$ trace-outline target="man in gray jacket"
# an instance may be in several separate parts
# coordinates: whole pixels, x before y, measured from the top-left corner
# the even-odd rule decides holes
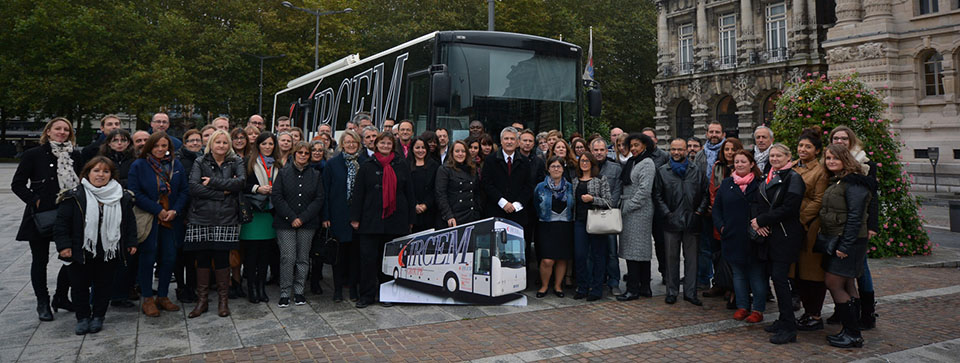
[[[696,163],[690,161],[687,156],[686,143],[681,137],[671,140],[669,152],[671,159],[657,170],[655,193],[653,197],[658,213],[662,218],[664,235],[667,295],[664,301],[668,304],[676,303],[679,292],[679,268],[681,247],[683,251],[685,280],[683,286],[684,300],[698,306],[703,304],[697,297],[696,286],[698,247],[698,234],[701,228],[701,216],[706,212],[708,201],[706,194],[707,183],[706,176]]]
[[[601,137],[597,137],[590,142],[590,150],[594,157],[598,160],[600,167],[600,175],[610,184],[611,198],[611,207],[617,208],[620,203],[622,189],[620,176],[621,172],[621,165],[613,159],[607,157],[608,150],[605,140]],[[607,236],[608,240],[608,253],[606,273],[607,277],[605,281],[609,287],[612,295],[619,295],[622,293],[619,288],[620,282],[620,267],[617,244],[617,234],[611,234]]]

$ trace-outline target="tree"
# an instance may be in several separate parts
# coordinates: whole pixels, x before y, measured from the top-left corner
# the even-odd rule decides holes
[[[856,75],[833,80],[822,75],[808,74],[809,78],[801,79],[799,83],[789,84],[776,103],[776,109],[771,127],[780,140],[796,140],[804,128],[818,126],[824,130],[825,139],[829,131],[840,125],[846,125],[856,133],[870,159],[876,163],[879,186],[878,190],[880,206],[879,219],[881,227],[878,235],[870,240],[869,255],[873,257],[904,256],[931,253],[931,244],[923,226],[923,219],[918,212],[919,206],[910,193],[910,178],[903,168],[899,155],[902,144],[897,133],[890,129],[890,121],[882,118],[881,114],[885,106],[878,91],[868,88]],[[825,145],[831,140],[824,140]]]

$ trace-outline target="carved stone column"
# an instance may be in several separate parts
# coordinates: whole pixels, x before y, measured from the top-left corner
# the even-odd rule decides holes
[[[892,19],[893,13],[891,0],[863,0],[864,17],[864,21],[868,21],[884,19]]]
[[[806,0],[807,4],[807,8],[808,20],[807,19],[809,39],[808,40],[810,54],[815,55],[818,53],[819,43],[818,39],[819,25],[817,22],[817,13],[818,9],[816,4],[816,0]],[[796,0],[801,1],[803,0]]]
[[[789,27],[792,27],[792,39],[790,41],[792,52],[805,57],[809,50],[807,40],[809,32],[807,28],[808,23],[807,18],[808,8],[808,4],[806,0],[794,0],[787,2],[789,7],[792,3],[793,12]]]
[[[754,16],[752,4],[752,0],[740,0],[740,21],[741,41],[740,48],[748,51],[754,48]],[[746,54],[750,52],[739,52],[742,54]]]
[[[658,11],[658,27],[657,31],[658,39],[658,68],[662,74],[666,75],[674,72],[669,71],[674,63],[673,54],[670,50],[669,42],[670,36],[667,19],[667,5],[666,0],[660,0],[656,3]]]
[[[849,26],[860,22],[862,18],[861,12],[862,14],[861,0],[837,0],[836,11],[837,21],[836,26],[839,27]]]
[[[698,62],[709,56],[709,51],[713,42],[709,41],[709,32],[706,14],[706,0],[697,0],[696,19],[696,27],[695,31],[697,36],[697,42],[696,46],[697,50],[696,55],[698,58]]]

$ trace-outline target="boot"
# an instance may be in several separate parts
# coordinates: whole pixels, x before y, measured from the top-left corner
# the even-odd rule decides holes
[[[266,273],[261,273],[258,278],[257,285],[258,293],[259,297],[259,301],[264,302],[269,302],[269,298],[267,294],[265,289],[266,281]]]
[[[841,334],[827,337],[828,341],[831,346],[842,348],[859,348],[863,346],[863,340],[859,326],[860,311],[859,306],[860,303],[858,299],[851,298],[851,300],[843,304],[838,304],[838,306],[843,305],[841,320],[843,327]]]
[[[209,282],[210,268],[197,268],[197,293],[198,295],[196,307],[188,315],[189,318],[196,318],[208,310],[208,302]]]
[[[154,297],[148,297],[143,299],[141,308],[144,314],[149,317],[157,317],[161,314],[157,306],[156,301]]]
[[[248,301],[251,303],[256,304],[260,302],[260,298],[259,293],[255,286],[256,286],[255,281],[254,283],[255,278],[248,277],[247,282],[247,289],[249,292],[248,297]]]
[[[50,303],[50,299],[49,295],[37,296],[37,308],[38,316],[40,321],[53,321],[54,317],[51,311]]]
[[[861,291],[860,294],[861,309],[860,320],[860,330],[870,330],[876,327],[876,319],[878,316],[875,312],[876,303],[875,298],[875,292],[867,292]]]
[[[74,306],[67,296],[65,292],[61,294],[55,294],[51,303],[52,308],[54,312],[58,312],[59,309],[63,309],[70,312],[74,312],[75,309]]]
[[[180,307],[172,302],[168,297],[160,297],[156,299],[158,307],[162,310],[174,312],[180,310]]]
[[[218,269],[214,271],[216,277],[217,291],[219,299],[218,310],[218,315],[221,317],[225,317],[230,315],[228,304],[229,297],[230,273],[229,269]]]

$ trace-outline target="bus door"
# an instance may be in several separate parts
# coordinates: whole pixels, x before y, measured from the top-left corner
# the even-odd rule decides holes
[[[476,240],[476,248],[474,252],[473,284],[473,293],[486,296],[490,296],[492,283],[492,256],[495,252],[496,245],[492,233],[485,233],[481,232],[473,235]]]

